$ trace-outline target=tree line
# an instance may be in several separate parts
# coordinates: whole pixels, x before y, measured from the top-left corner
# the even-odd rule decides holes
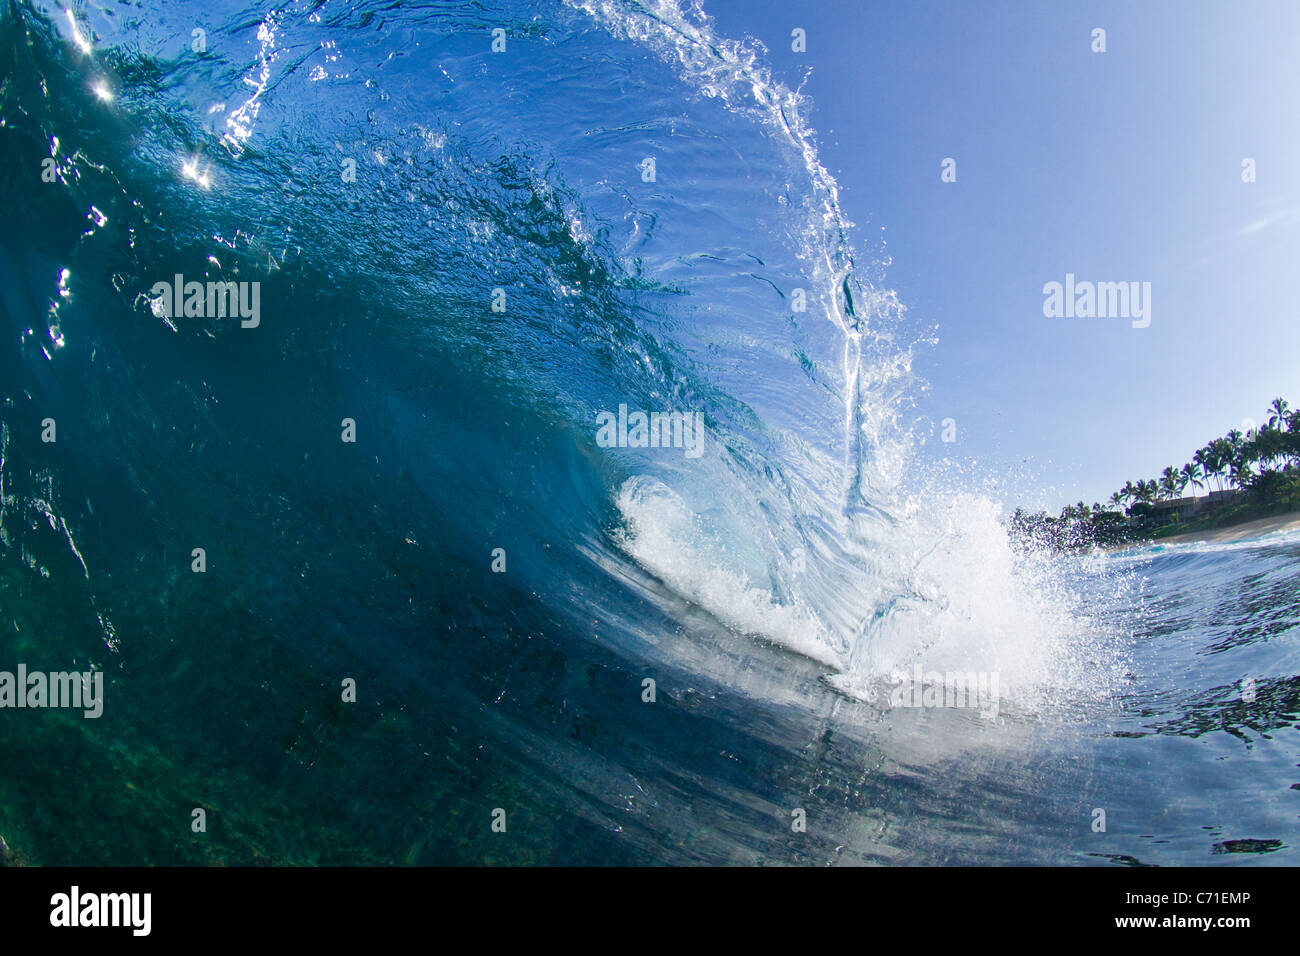
[[[1182,498],[1188,488],[1239,493],[1226,496],[1200,524],[1210,521],[1220,524],[1249,519],[1273,511],[1300,507],[1300,409],[1292,410],[1288,402],[1279,397],[1270,404],[1267,423],[1247,430],[1233,429],[1196,451],[1182,467],[1166,466],[1157,477],[1127,481],[1104,503],[1089,505],[1082,501],[1065,507],[1057,517],[1017,509],[1010,522],[1014,533],[1040,542],[1070,548],[1122,541],[1180,530],[1177,514],[1155,507],[1155,503]]]

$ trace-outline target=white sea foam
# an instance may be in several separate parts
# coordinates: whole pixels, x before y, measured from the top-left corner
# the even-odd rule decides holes
[[[802,605],[778,603],[771,590],[758,583],[760,573],[745,557],[709,531],[704,521],[661,481],[640,476],[628,480],[618,494],[617,504],[626,522],[621,541],[630,555],[672,589],[691,600],[734,629],[762,637],[839,670],[843,665],[816,615]]]

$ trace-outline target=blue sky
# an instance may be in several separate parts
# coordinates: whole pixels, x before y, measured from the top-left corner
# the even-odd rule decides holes
[[[1132,3],[782,2],[775,0],[703,0],[721,35],[761,39],[777,77],[811,96],[823,163],[838,178],[845,213],[857,224],[860,250],[882,235],[892,262],[885,276],[919,323],[937,325],[940,344],[921,353],[917,369],[932,386],[920,409],[929,417],[956,419],[960,440],[951,446],[933,442],[926,454],[977,460],[987,473],[1011,476],[1009,503],[1057,509],[1069,500],[1104,500],[1127,479],[1151,478],[1248,417],[1263,421],[1269,401],[1279,394],[1300,404],[1300,187],[1300,3]],[[1070,273],[1082,280],[1151,282],[1151,325],[1139,330],[1124,318],[1046,318],[1043,286]],[[794,27],[807,30],[807,52],[790,50]],[[955,158],[957,182],[942,183],[940,163]],[[1092,53],[1092,30],[1106,29],[1106,53]],[[1242,182],[1242,159],[1255,159],[1257,182]]]

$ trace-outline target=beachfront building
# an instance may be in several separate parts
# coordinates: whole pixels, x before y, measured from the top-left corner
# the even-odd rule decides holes
[[[1160,500],[1150,502],[1154,515],[1161,524],[1174,520],[1184,521],[1202,511],[1208,504],[1208,498],[1200,498],[1193,496],[1174,499]]]

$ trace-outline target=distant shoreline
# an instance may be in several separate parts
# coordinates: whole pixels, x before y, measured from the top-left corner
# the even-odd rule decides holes
[[[1201,531],[1111,546],[1104,549],[1113,552],[1160,545],[1195,543],[1229,543],[1258,537],[1274,532],[1300,530],[1300,510],[1289,513]]]
[[[1300,408],[1294,409],[1280,396],[1269,403],[1267,422],[1259,427],[1250,419],[1196,451],[1184,466],[1166,466],[1158,478],[1127,481],[1106,502],[1066,504],[1058,516],[1016,508],[1007,525],[1013,537],[1032,546],[1044,546],[1070,554],[1099,549],[1113,551],[1162,543],[1231,542],[1296,528],[1300,523]],[[1183,496],[1189,485],[1195,489],[1212,488],[1207,496]]]

